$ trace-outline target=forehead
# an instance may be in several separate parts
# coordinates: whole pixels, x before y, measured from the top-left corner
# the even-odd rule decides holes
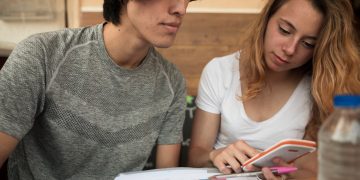
[[[272,16],[275,18],[280,18],[289,22],[298,30],[302,31],[307,34],[310,34],[315,35],[319,32],[322,25],[323,18],[323,14],[314,7],[309,0],[288,0],[283,6],[279,8],[277,12]]]

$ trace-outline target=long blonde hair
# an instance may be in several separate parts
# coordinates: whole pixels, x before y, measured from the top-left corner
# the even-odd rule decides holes
[[[302,67],[305,72],[312,75],[311,90],[311,97],[313,101],[312,114],[311,118],[306,129],[306,135],[310,138],[316,140],[319,127],[325,120],[333,110],[332,98],[337,94],[360,94],[360,64],[359,49],[355,41],[354,16],[351,4],[349,0],[309,0],[317,10],[324,15],[324,22],[315,47],[313,57],[311,61]],[[242,97],[244,101],[255,97],[263,90],[266,85],[265,77],[266,75],[266,65],[264,61],[264,38],[268,21],[282,5],[289,1],[287,0],[270,0],[250,29],[248,35],[243,44],[241,56],[240,66],[243,72],[242,73],[241,81],[246,84],[247,88]]]

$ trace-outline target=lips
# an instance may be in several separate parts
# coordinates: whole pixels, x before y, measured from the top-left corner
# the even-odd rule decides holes
[[[283,58],[282,58],[279,56],[275,54],[274,53],[275,60],[277,63],[278,64],[285,64],[289,63],[289,61]]]
[[[166,23],[161,23],[161,25],[163,25],[168,31],[172,33],[176,33],[178,30],[181,24],[180,22],[164,22]]]

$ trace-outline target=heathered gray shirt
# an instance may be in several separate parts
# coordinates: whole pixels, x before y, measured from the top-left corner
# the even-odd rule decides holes
[[[8,59],[0,73],[0,130],[20,140],[19,144],[10,157],[8,166],[10,179],[112,179],[120,172],[139,170],[143,168],[152,149],[155,144],[173,144],[182,142],[182,128],[185,115],[185,80],[173,64],[169,63],[152,48],[140,66],[131,70],[123,68],[114,63],[106,52],[102,35],[103,24],[80,29],[71,29],[35,35],[19,43]]]

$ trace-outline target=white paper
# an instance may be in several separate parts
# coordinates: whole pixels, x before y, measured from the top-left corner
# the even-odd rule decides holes
[[[115,179],[116,180],[207,180],[209,177],[220,174],[215,168],[192,168],[180,167],[178,168],[170,168],[158,169],[142,171],[123,173],[119,174]],[[255,180],[258,178],[254,177],[239,177],[235,178],[231,178],[231,180]]]

